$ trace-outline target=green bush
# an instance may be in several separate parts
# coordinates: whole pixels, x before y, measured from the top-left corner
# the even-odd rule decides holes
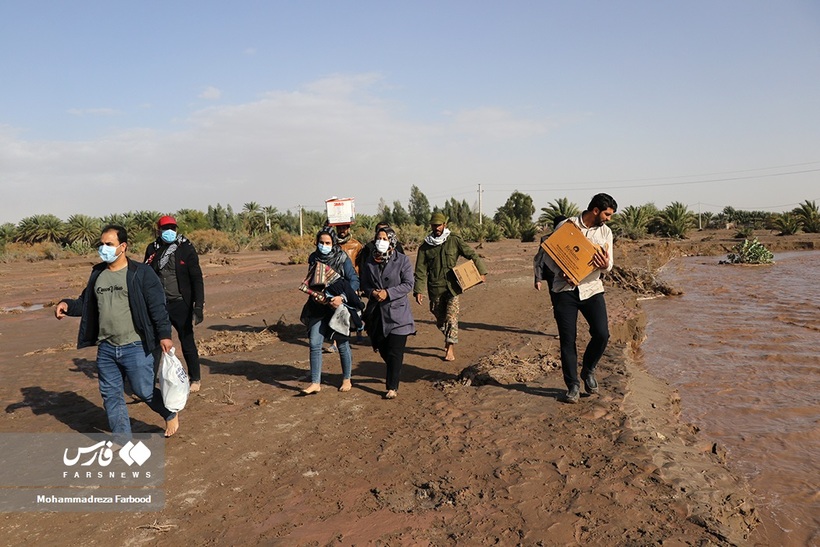
[[[801,227],[801,223],[799,218],[795,214],[786,212],[779,216],[774,222],[774,227],[780,231],[779,235],[793,235],[800,231]]]
[[[287,242],[284,248],[288,251],[289,264],[306,264],[309,256],[315,249],[314,239],[315,235],[305,235],[301,237],[294,236]]]
[[[213,229],[197,230],[191,233],[188,238],[193,244],[199,254],[203,255],[215,251],[225,253],[237,252],[240,249],[238,243],[232,239],[228,233]]]
[[[424,241],[424,239],[429,232],[429,228],[425,226],[420,226],[413,224],[404,224],[396,229],[397,237],[405,251],[414,250]]]
[[[752,240],[747,239],[737,245],[733,249],[734,253],[729,253],[727,257],[729,263],[734,264],[769,264],[773,262],[774,254],[756,239]]]
[[[503,227],[493,221],[486,221],[480,225],[473,225],[466,228],[461,232],[462,237],[467,241],[474,242],[490,242],[499,241],[507,236]],[[534,239],[535,232],[532,234]]]
[[[66,250],[79,256],[85,256],[94,253],[96,249],[93,244],[85,240],[77,239],[70,244],[65,246]]]
[[[271,231],[258,237],[258,244],[260,249],[266,251],[279,250],[284,249],[289,247],[293,239],[298,239],[298,236],[295,236],[276,226]]]
[[[735,239],[748,239],[754,236],[754,231],[752,227],[744,227],[737,232],[734,236]]]
[[[526,243],[527,242],[531,242],[535,241],[535,239],[537,232],[537,227],[533,224],[528,225],[530,226],[526,226],[521,229],[521,241]]]

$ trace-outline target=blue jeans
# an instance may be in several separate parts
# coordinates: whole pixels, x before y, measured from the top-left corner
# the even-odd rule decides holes
[[[577,288],[573,290],[550,294],[559,335],[563,376],[567,387],[580,386],[576,345],[578,312],[588,321],[591,338],[584,352],[582,360],[582,375],[594,371],[607,346],[609,338],[608,321],[604,293],[599,293],[582,302],[579,297],[579,292]]]
[[[321,384],[322,360],[322,348],[324,340],[324,336],[322,333],[322,317],[312,318],[308,320],[308,327],[310,347],[310,355],[311,383]],[[349,342],[345,337],[344,341],[337,339],[337,347],[339,352],[344,379],[350,379],[352,370],[352,356]]]
[[[164,407],[162,396],[159,389],[155,387],[154,364],[154,357],[152,353],[145,353],[142,342],[136,342],[122,346],[115,346],[107,342],[101,342],[98,347],[97,360],[99,387],[111,430],[116,438],[131,439],[131,426],[124,395],[124,379],[127,378],[133,392],[142,400],[167,421],[177,416]]]

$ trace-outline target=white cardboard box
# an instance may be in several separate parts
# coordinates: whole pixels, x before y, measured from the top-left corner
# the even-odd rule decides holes
[[[352,224],[355,218],[354,198],[334,198],[326,200],[326,205],[328,224],[331,226],[343,224]]]

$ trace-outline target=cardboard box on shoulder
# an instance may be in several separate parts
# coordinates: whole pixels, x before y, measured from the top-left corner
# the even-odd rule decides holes
[[[473,260],[469,260],[456,266],[451,270],[455,278],[457,285],[460,290],[459,292],[463,292],[472,287],[483,282],[480,274]]]
[[[328,225],[333,226],[337,225],[352,224],[355,218],[354,198],[334,198],[326,200],[326,208],[328,221]]]
[[[554,231],[541,245],[544,250],[556,263],[576,286],[586,277],[596,269],[592,262],[594,256],[600,248],[587,239],[576,225],[569,220]]]

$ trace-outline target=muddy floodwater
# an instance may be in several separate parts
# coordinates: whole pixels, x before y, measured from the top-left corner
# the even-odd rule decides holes
[[[682,418],[700,427],[702,436],[712,439],[728,451],[730,465],[745,476],[756,491],[761,523],[755,534],[755,543],[778,545],[816,545],[820,538],[820,409],[820,277],[820,251],[778,253],[774,266],[721,266],[717,257],[691,257],[674,260],[664,268],[661,279],[685,291],[683,296],[642,302],[650,318],[642,355],[649,371],[668,380],[682,394]]]

